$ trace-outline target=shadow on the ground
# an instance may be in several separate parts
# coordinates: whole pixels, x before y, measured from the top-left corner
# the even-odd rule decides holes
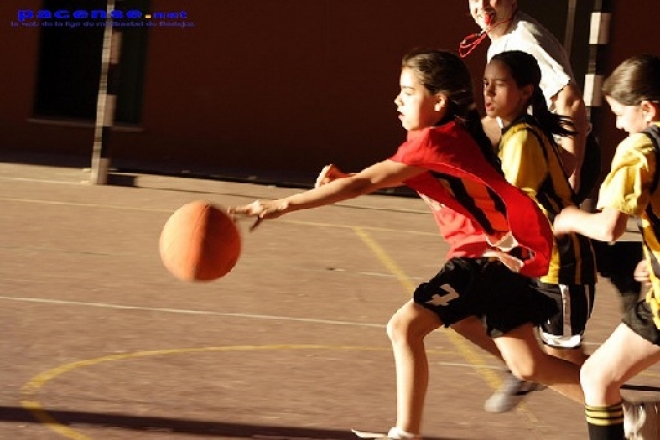
[[[353,440],[357,437],[346,430],[315,428],[263,426],[250,424],[214,421],[193,420],[167,417],[149,417],[120,414],[112,414],[77,411],[51,410],[33,413],[23,408],[0,406],[0,422],[35,423],[47,422],[51,424],[56,423],[74,429],[82,429],[86,426],[97,428],[104,427],[142,432],[157,432],[166,437],[167,433],[182,433],[205,437],[257,438],[263,440]],[[453,440],[449,438],[424,437],[428,440]]]

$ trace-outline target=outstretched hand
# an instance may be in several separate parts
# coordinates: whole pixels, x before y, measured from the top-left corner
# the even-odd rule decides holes
[[[255,217],[255,220],[249,228],[250,231],[254,231],[264,220],[277,218],[291,210],[289,201],[285,199],[277,200],[256,200],[249,204],[241,206],[229,207],[226,212],[233,217],[235,221],[242,218]],[[352,175],[342,172],[339,168],[332,164],[324,167],[317,178],[315,185],[316,188],[329,183],[337,179],[348,177]]]
[[[256,200],[249,204],[241,206],[231,207],[227,208],[227,213],[235,218],[240,217],[257,217],[249,228],[250,232],[254,230],[266,219],[273,219],[283,215],[287,207],[287,203],[282,200],[268,200],[264,201],[260,200]]]

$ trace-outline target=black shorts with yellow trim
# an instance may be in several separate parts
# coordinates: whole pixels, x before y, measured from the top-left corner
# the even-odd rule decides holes
[[[447,262],[436,276],[429,281],[418,286],[414,293],[414,301],[435,313],[446,327],[471,316],[477,316],[482,320],[489,336],[494,337],[501,336],[522,325],[528,323],[539,325],[559,312],[556,302],[538,291],[533,284],[533,280],[510,270],[496,259],[488,258],[452,258]]]
[[[641,337],[655,345],[660,346],[660,331],[655,324],[653,318],[653,313],[649,304],[645,301],[640,301],[635,306],[628,309],[623,315],[622,322],[625,324]]]

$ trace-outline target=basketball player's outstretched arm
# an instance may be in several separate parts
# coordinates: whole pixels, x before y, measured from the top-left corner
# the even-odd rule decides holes
[[[352,174],[306,191],[279,200],[258,200],[243,206],[231,207],[227,210],[231,214],[250,216],[257,218],[251,229],[253,229],[266,219],[273,219],[290,212],[303,209],[309,209],[331,204],[344,200],[353,198],[370,193],[382,188],[401,185],[406,180],[426,171],[421,168],[413,167],[397,162],[388,159],[377,163],[365,169],[358,173]]]

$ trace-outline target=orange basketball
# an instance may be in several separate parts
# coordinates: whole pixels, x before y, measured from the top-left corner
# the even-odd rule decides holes
[[[241,251],[241,238],[238,228],[230,216],[221,208],[204,201],[195,201],[182,206],[173,213],[164,225],[160,236],[159,247],[161,259],[164,265],[175,277],[185,281],[209,281],[222,277],[231,271],[238,261]]]

